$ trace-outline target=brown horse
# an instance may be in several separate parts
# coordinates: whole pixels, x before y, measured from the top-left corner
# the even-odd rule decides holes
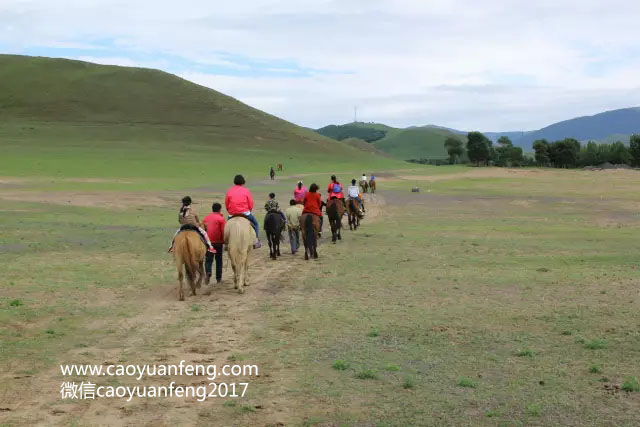
[[[369,187],[371,191],[371,193],[375,193],[376,191],[376,181],[374,180],[370,180],[369,183]]]
[[[320,229],[320,217],[316,215],[307,213],[302,215],[300,219],[302,237],[305,248],[305,260],[307,260],[311,257],[318,258],[317,249],[318,234]]]
[[[205,276],[204,266],[203,264],[206,253],[206,248],[201,239],[200,235],[194,231],[181,231],[175,238],[173,250],[174,258],[178,272],[178,279],[179,283],[178,290],[178,300],[184,301],[183,281],[185,273],[191,290],[191,296],[196,295],[196,289],[201,287],[202,280]]]
[[[241,217],[233,217],[226,223],[224,231],[224,242],[227,248],[229,258],[234,274],[234,287],[240,293],[244,293],[244,286],[248,286],[248,282],[249,256],[256,238],[255,232],[251,224],[248,219]]]
[[[277,170],[279,171],[283,171],[283,166],[280,162],[277,166]]]
[[[360,225],[360,221],[363,217],[360,204],[356,199],[351,199],[347,201],[347,209],[348,219],[350,230],[356,230]]]
[[[326,208],[327,215],[329,219],[332,235],[332,242],[336,244],[336,240],[341,240],[342,217],[343,217],[345,210],[343,200],[335,197],[328,201]]]
[[[360,186],[362,190],[363,193],[368,193],[369,184],[368,184],[367,180],[361,180],[360,182]]]

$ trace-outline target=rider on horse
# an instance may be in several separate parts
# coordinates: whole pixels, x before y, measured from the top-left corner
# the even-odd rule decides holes
[[[345,198],[342,185],[337,179],[335,175],[331,175],[331,181],[328,187],[328,200],[335,198],[340,199],[345,209],[346,209],[346,205]]]
[[[265,209],[267,213],[271,213],[271,212],[280,214],[283,219],[284,223],[283,224],[283,230],[287,223],[287,219],[286,216],[281,210],[278,203],[275,199],[275,193],[270,193],[269,198],[265,204]]]
[[[182,200],[182,205],[180,209],[178,219],[181,226],[179,230],[175,234],[172,240],[169,252],[172,252],[175,238],[181,231],[189,230],[198,232],[203,243],[211,253],[216,253],[205,230],[202,228],[202,224],[194,208],[191,206],[192,200],[190,196],[185,196]]]
[[[304,198],[303,205],[304,206],[302,214],[314,214],[320,218],[320,230],[322,230],[323,219],[322,208],[325,204],[322,200],[321,195],[317,192],[319,188],[317,184],[313,183],[310,187]]]
[[[352,185],[348,187],[348,193],[349,199],[358,201],[361,207],[363,212],[365,212],[364,203],[360,193],[360,189],[358,185],[357,184],[356,179],[352,179],[351,183]]]
[[[242,175],[236,175],[234,178],[234,186],[227,191],[225,198],[225,206],[230,218],[234,216],[243,216],[251,222],[256,234],[256,241],[254,244],[254,249],[261,248],[261,243],[259,237],[259,227],[258,222],[251,212],[254,206],[254,202],[250,190],[243,186],[246,182]]]

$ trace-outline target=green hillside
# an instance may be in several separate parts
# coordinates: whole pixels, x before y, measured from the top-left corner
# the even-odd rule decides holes
[[[396,158],[405,160],[414,159],[444,159],[448,157],[447,153],[444,147],[444,143],[447,137],[453,137],[465,141],[464,135],[459,135],[447,130],[433,127],[411,127],[413,128],[398,129],[388,132],[386,137],[373,143],[378,149],[391,155]]]
[[[194,174],[217,177],[239,172],[263,175],[270,165],[283,162],[291,172],[324,170],[327,160],[333,160],[334,167],[348,167],[348,163],[367,164],[372,168],[399,165],[384,157],[354,148],[250,107],[228,96],[161,71],[147,69],[100,65],[71,60],[5,55],[0,55],[0,148],[4,149],[0,161],[1,175],[18,175],[25,171],[45,176],[164,176],[174,174],[184,181]]]
[[[331,125],[320,128],[316,132],[338,140],[345,140],[352,137],[363,139],[361,135],[376,135],[383,132],[385,137],[369,140],[371,144],[377,149],[393,157],[401,160],[420,159],[444,159],[448,157],[444,146],[445,139],[450,136],[466,142],[466,137],[446,129],[432,126],[401,128],[395,128],[379,123],[356,122],[343,125]]]

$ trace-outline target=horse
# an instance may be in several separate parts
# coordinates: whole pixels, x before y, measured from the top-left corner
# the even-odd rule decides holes
[[[356,230],[360,225],[360,220],[364,217],[360,209],[361,207],[359,203],[356,199],[351,199],[347,201],[347,211],[350,230]]]
[[[266,233],[270,251],[270,257],[274,260],[276,260],[278,256],[281,256],[280,249],[280,242],[285,223],[282,215],[278,212],[267,212],[264,222],[264,228]]]
[[[178,289],[178,298],[180,302],[185,300],[183,285],[184,274],[186,275],[191,291],[191,296],[196,296],[196,289],[200,288],[202,281],[205,276],[204,265],[203,263],[206,255],[206,248],[201,239],[199,233],[192,231],[182,231],[175,237],[173,249],[174,259],[177,267],[179,284]]]
[[[369,183],[369,187],[371,191],[371,193],[375,193],[376,189],[376,181],[374,180],[370,180]]]
[[[334,197],[327,202],[326,211],[329,219],[332,235],[332,242],[336,244],[336,240],[341,240],[341,231],[342,225],[341,221],[344,214],[344,206],[341,199]]]
[[[364,193],[368,193],[369,184],[368,184],[367,180],[361,180],[360,183],[360,187],[362,188],[362,192]]]
[[[282,163],[279,163],[277,166],[277,170],[279,171],[283,171],[283,167]]]
[[[320,217],[313,214],[307,213],[302,215],[300,219],[301,227],[301,231],[304,247],[305,245],[305,260],[309,260],[309,257],[318,258],[317,249],[318,234],[320,229]]]
[[[225,224],[224,235],[224,243],[227,248],[229,258],[234,274],[234,287],[240,294],[244,293],[244,286],[248,286],[249,255],[256,239],[256,234],[249,220],[243,217],[237,216],[232,218]]]

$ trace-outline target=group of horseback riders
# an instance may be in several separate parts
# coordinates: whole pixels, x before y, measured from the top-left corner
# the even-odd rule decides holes
[[[187,196],[182,199],[182,205],[179,211],[178,219],[181,226],[174,236],[183,231],[189,230],[198,232],[207,249],[207,256],[205,266],[207,275],[211,277],[213,260],[216,259],[216,280],[221,281],[223,240],[225,223],[225,219],[221,212],[222,204],[215,202],[212,206],[212,212],[201,221],[193,206],[191,197]],[[312,214],[320,217],[320,228],[322,228],[323,217],[322,209],[327,203],[323,201],[317,184],[312,183],[307,191],[302,181],[298,181],[293,192],[293,197],[286,212],[282,212],[273,192],[270,195],[264,206],[267,213],[277,213],[282,216],[283,223],[288,228],[292,252],[295,254],[299,246],[300,217],[304,214]],[[224,202],[229,219],[236,216],[242,216],[250,222],[255,232],[256,240],[253,246],[255,250],[262,246],[259,237],[259,223],[253,214],[254,206],[254,201],[250,190],[245,186],[246,182],[242,175],[236,175],[233,180],[234,185],[228,189]],[[334,199],[340,200],[346,210],[346,202],[342,184],[333,174],[327,189],[328,194],[327,201]],[[357,203],[357,209],[363,213],[365,212],[364,202],[356,179],[351,179],[351,184],[347,189],[347,197]],[[169,251],[173,250],[173,239]]]

